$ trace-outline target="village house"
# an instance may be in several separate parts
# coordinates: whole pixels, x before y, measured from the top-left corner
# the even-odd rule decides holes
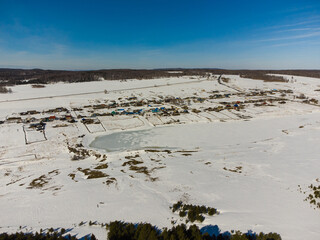
[[[21,117],[10,117],[6,119],[6,122],[9,123],[21,123],[22,121]]]

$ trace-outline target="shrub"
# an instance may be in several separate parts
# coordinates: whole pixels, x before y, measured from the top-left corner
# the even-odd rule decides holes
[[[178,203],[173,204],[172,208],[172,212],[174,212],[179,210],[179,215],[180,217],[184,217],[187,216],[187,221],[193,222],[197,221],[202,222],[206,219],[205,218],[203,215],[203,214],[207,214],[211,216],[218,213],[217,209],[211,207],[207,207],[203,205],[201,206],[198,205],[184,204],[180,201],[176,202]]]

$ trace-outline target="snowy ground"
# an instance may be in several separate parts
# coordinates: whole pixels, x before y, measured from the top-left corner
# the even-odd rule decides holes
[[[319,149],[316,144],[320,141],[320,110],[319,99],[320,79],[290,76],[287,83],[266,82],[229,75],[229,81],[220,83],[217,76],[201,78],[189,77],[165,79],[121,81],[106,81],[68,84],[58,83],[38,89],[27,85],[12,87],[13,94],[0,94],[0,121],[5,121],[0,127],[0,232],[31,231],[52,227],[69,229],[69,233],[84,236],[92,232],[100,239],[106,239],[107,231],[99,224],[117,220],[136,222],[149,222],[160,227],[169,227],[186,221],[171,211],[170,206],[180,200],[192,204],[217,208],[220,214],[205,219],[199,226],[218,225],[222,232],[234,230],[279,233],[284,240],[305,239],[320,239],[320,209],[305,200],[310,191],[309,184],[319,185],[320,172]],[[29,127],[31,117],[36,120],[53,115],[58,118],[70,114],[77,122],[58,120],[46,122],[45,133]],[[143,114],[121,115],[110,116],[111,111],[122,110],[130,111],[142,109]],[[167,115],[154,108],[175,109]],[[51,112],[47,110],[64,107],[68,112]],[[92,119],[95,124],[82,124],[81,118]],[[18,114],[35,109],[39,113],[23,115]],[[224,110],[214,111],[207,109],[219,107]],[[233,105],[239,101],[242,108],[237,108]],[[13,117],[21,117],[20,121],[9,119]],[[182,113],[186,105],[189,112]],[[116,108],[104,107],[118,104]],[[98,223],[90,226],[89,221]],[[137,107],[136,102],[144,103]],[[217,93],[223,97],[216,98]]]

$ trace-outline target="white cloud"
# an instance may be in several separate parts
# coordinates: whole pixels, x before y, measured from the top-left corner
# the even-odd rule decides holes
[[[286,28],[299,26],[304,25],[308,25],[316,23],[320,23],[320,17],[316,16],[317,17],[313,17],[308,20],[297,21],[289,24],[285,24],[272,26],[270,26],[263,29],[275,29]]]
[[[309,38],[313,37],[318,36],[320,35],[320,31],[315,31],[317,32],[313,32],[304,34],[288,36],[283,37],[267,38],[264,39],[254,40],[254,42],[267,42],[278,41],[287,40],[300,39]]]

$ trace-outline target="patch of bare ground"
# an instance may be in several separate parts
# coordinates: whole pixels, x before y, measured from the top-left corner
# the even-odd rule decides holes
[[[107,169],[108,168],[108,164],[106,163],[102,164],[100,164],[95,167],[94,169]]]
[[[101,164],[97,166],[96,165],[95,169],[85,168],[86,169],[81,168],[77,168],[77,170],[85,175],[88,180],[96,179],[100,179],[101,178],[106,180],[101,183],[108,185],[108,186],[113,183],[117,184],[117,182],[116,178],[112,177],[111,177],[107,174],[101,171],[97,170],[98,169],[104,169],[108,168],[108,164]],[[75,180],[76,176],[76,173],[71,173],[68,175],[73,181],[78,182],[78,180]]]
[[[6,186],[8,186],[16,183],[31,176],[31,175],[24,177],[14,180],[13,180],[9,183],[6,184]]]
[[[91,179],[100,178],[108,177],[109,175],[100,171],[96,170],[92,170],[88,168],[84,169],[80,168],[76,169],[81,172],[86,176],[87,176],[87,179]]]
[[[69,145],[69,143],[67,143],[67,147],[69,151],[69,152],[73,154],[71,158],[72,161],[76,161],[85,159],[92,156],[94,157],[101,162],[105,161],[107,157],[105,156],[107,155],[103,155],[95,151],[86,149],[82,144],[82,143],[75,144],[74,146]]]
[[[184,153],[194,153],[199,151],[193,150],[179,150],[175,152]]]
[[[41,176],[33,180],[32,181],[29,185],[28,189],[37,188],[41,188],[47,184],[48,184],[51,178],[49,178],[45,175],[41,175]]]
[[[129,170],[132,171],[136,172],[135,173],[143,174],[148,178],[146,179],[152,181],[157,181],[158,179],[157,177],[153,177],[151,174],[155,171],[166,167],[164,166],[160,166],[154,167],[151,169],[150,169],[146,166],[142,165],[144,162],[140,160],[138,160],[134,159],[140,157],[139,153],[135,155],[131,156],[126,156],[125,159],[130,159],[122,164],[123,167],[129,166]],[[145,152],[153,153],[164,152],[168,153],[169,151],[170,153],[172,152],[168,150],[160,150],[150,149]],[[149,160],[157,163],[161,161],[160,160],[156,160],[152,158]],[[120,170],[124,173],[126,172],[124,170]],[[134,178],[134,176],[130,175],[130,177]]]
[[[164,149],[165,150],[153,149],[146,149],[143,151],[148,152],[153,152],[151,153],[160,152],[165,152],[169,154],[173,152],[172,151]]]
[[[109,178],[104,182],[103,183],[107,185],[114,184],[112,183],[117,183],[117,182],[116,178],[112,177],[110,178]]]
[[[236,173],[242,173],[242,166],[238,166],[233,169],[228,168],[224,167],[223,170],[224,170]]]
[[[126,166],[129,165],[129,166],[141,164],[143,163],[143,161],[139,161],[134,159],[133,160],[127,161],[122,164],[122,166]]]
[[[46,175],[41,175],[41,176],[37,178],[32,180],[27,188],[28,189],[32,189],[37,188],[41,189],[42,188],[48,184],[52,178],[53,177],[59,174],[60,174],[59,170],[55,170],[48,172],[48,174]]]
[[[76,182],[77,182],[79,181],[75,180],[75,176],[77,176],[73,173],[68,174],[69,177]]]
[[[153,158],[150,158],[151,161],[159,163],[157,162],[161,162],[161,160],[157,160]]]

